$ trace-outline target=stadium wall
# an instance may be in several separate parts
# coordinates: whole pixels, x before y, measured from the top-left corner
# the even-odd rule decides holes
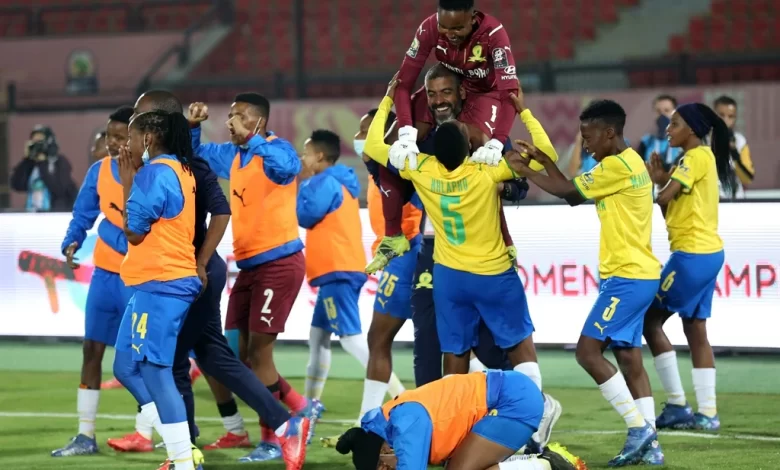
[[[776,158],[776,145],[780,140],[780,85],[743,85],[731,87],[705,87],[662,90],[676,95],[681,103],[696,101],[710,103],[718,96],[725,93],[734,97],[739,103],[740,111],[738,129],[744,132],[750,145],[755,166],[757,170],[753,189],[780,187],[780,159]],[[655,117],[652,111],[652,100],[661,90],[637,90],[608,93],[579,93],[532,95],[526,96],[526,103],[543,125],[563,158],[579,128],[578,114],[584,105],[595,98],[611,98],[621,103],[629,114],[625,134],[634,144],[646,133],[653,129]],[[341,135],[343,162],[362,171],[362,165],[352,149],[352,139],[357,130],[360,117],[380,101],[375,99],[297,101],[274,101],[268,129],[291,141],[300,151],[304,141],[314,129],[326,127]],[[86,112],[15,114],[9,115],[9,169],[23,157],[23,149],[31,128],[38,123],[51,126],[57,135],[62,153],[68,156],[74,168],[73,176],[79,183],[88,168],[88,150],[96,129],[105,126],[108,113],[104,110]],[[221,142],[229,140],[225,125],[229,104],[210,104],[209,110],[211,119],[204,124],[204,140]],[[522,125],[518,120],[511,135],[516,138],[528,137]],[[12,208],[23,208],[24,195],[12,194]]]
[[[598,293],[599,223],[593,205],[572,208],[565,206],[527,206],[508,209],[506,213],[510,231],[518,249],[519,274],[525,286],[532,317],[536,327],[534,338],[539,345],[574,344],[577,340],[583,323]],[[0,214],[0,300],[0,337],[81,338],[84,330],[84,306],[92,269],[92,252],[96,236],[92,230],[77,255],[82,267],[74,271],[67,267],[59,248],[70,218],[70,214]],[[780,308],[780,219],[766,215],[780,213],[780,203],[746,203],[720,204],[720,233],[725,243],[726,261],[720,274],[708,328],[710,342],[717,348],[780,351],[780,337],[774,327]],[[307,340],[317,290],[304,283],[281,339],[287,341]],[[218,250],[228,261],[228,283],[222,297],[222,315],[226,312],[228,296],[237,272],[231,245],[231,232],[229,228]],[[666,230],[660,210],[655,210],[653,224],[653,248],[660,261],[665,262],[669,255]],[[378,279],[372,275],[361,291],[359,303],[364,331],[370,322]],[[678,318],[672,318],[665,329],[673,344],[679,346],[687,344]],[[361,211],[364,248],[368,254],[375,236],[371,231],[366,209]],[[413,337],[412,325],[408,321],[395,340],[407,344]]]

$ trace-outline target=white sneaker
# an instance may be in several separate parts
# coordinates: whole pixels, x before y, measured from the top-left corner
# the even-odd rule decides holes
[[[551,433],[554,426],[562,414],[562,406],[558,401],[548,394],[544,393],[544,413],[538,431],[532,437],[534,441],[538,443],[541,449],[544,449],[550,441]]]

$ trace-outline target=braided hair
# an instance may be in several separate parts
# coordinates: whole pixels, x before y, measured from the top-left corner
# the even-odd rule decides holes
[[[190,172],[190,167],[193,157],[189,122],[181,112],[169,112],[161,110],[155,110],[137,115],[132,124],[142,132],[148,132],[157,135],[159,144],[166,153],[174,155],[186,171]]]

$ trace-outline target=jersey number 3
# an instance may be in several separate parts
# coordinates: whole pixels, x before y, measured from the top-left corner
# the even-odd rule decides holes
[[[466,236],[463,218],[459,213],[451,209],[451,205],[458,205],[461,201],[461,196],[441,196],[440,206],[443,217],[443,224],[448,242],[454,245],[460,245],[465,242]]]

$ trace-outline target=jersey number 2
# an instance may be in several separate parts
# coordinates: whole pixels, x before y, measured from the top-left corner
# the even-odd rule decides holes
[[[443,217],[443,223],[446,236],[449,242],[454,245],[462,245],[465,241],[466,237],[463,218],[459,213],[449,208],[453,205],[458,205],[461,201],[461,196],[441,196],[441,201],[440,206]]]

